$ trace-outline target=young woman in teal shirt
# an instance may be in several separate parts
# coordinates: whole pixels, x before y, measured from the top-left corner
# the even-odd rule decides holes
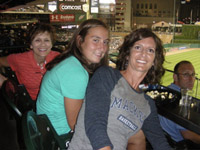
[[[57,57],[51,62],[47,66],[47,71],[42,81],[41,88],[37,100],[37,114],[46,114],[50,120],[58,135],[62,135],[67,133],[71,130],[73,130],[77,119],[77,116],[82,105],[85,94],[86,89],[90,75],[100,66],[108,64],[107,56],[109,39],[109,32],[107,27],[102,21],[95,19],[89,19],[82,23],[74,34],[68,46],[67,50]]]

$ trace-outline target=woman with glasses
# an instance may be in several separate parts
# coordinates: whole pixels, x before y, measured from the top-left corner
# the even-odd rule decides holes
[[[143,29],[137,29],[126,36],[123,43],[119,49],[119,53],[117,61],[117,70],[110,67],[102,67],[95,72],[89,83],[86,95],[86,99],[80,112],[75,130],[75,133],[69,146],[69,150],[75,150],[79,149],[90,150],[116,150],[135,149],[142,150],[146,149],[145,136],[150,142],[154,150],[167,150],[171,149],[166,140],[159,123],[156,107],[154,101],[140,90],[138,86],[142,83],[147,84],[152,84],[159,83],[164,71],[164,69],[162,65],[164,61],[164,50],[161,41],[154,33],[147,29],[141,28]]]

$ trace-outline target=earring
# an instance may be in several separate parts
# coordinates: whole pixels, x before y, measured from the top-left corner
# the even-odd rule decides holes
[[[130,61],[126,60],[125,65],[126,68],[128,66],[128,62]]]

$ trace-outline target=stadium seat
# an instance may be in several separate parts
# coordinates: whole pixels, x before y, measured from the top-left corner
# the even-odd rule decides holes
[[[58,135],[55,130],[47,116],[48,115],[42,114],[44,115],[38,115],[34,112],[32,111],[28,111],[23,117],[22,123],[23,127],[23,131],[24,139],[27,150],[65,150],[66,148],[66,144]],[[69,138],[70,139],[71,139],[70,135]]]
[[[3,98],[8,106],[12,113],[16,118],[21,117],[22,117],[22,113],[23,114],[30,110],[35,110],[35,103],[31,98],[26,89],[24,86],[19,84],[19,85],[14,81],[10,79],[7,79],[3,84],[1,88],[2,92]]]
[[[7,109],[9,113],[9,118],[14,121],[15,119],[16,125],[16,130],[18,142],[20,146],[20,148],[24,148],[24,143],[22,135],[22,126],[21,128],[22,118],[23,114],[30,110],[35,110],[35,103],[31,98],[23,85],[19,85],[14,81],[10,79],[7,79],[3,84],[1,88],[1,93],[3,102],[4,102]]]

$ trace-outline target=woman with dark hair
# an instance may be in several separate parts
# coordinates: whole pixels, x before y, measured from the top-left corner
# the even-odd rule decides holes
[[[58,56],[51,62],[47,66],[47,71],[42,81],[41,88],[38,96],[36,108],[37,110],[37,114],[46,114],[50,120],[58,135],[65,135],[71,130],[73,130],[76,122],[77,116],[82,105],[85,94],[86,88],[89,80],[89,76],[94,72],[96,68],[102,65],[108,65],[108,60],[106,60],[107,56],[109,40],[109,32],[107,27],[102,21],[95,19],[89,19],[82,23],[74,34],[65,52]]]
[[[120,52],[118,56],[117,63],[116,62],[117,69],[121,70],[125,70],[127,68],[128,60],[127,58],[130,54],[131,48],[132,48],[134,43],[145,38],[152,37],[154,40],[156,45],[155,58],[152,66],[148,71],[146,76],[144,77],[143,82],[145,84],[153,84],[160,83],[161,78],[163,75],[165,71],[164,66],[163,68],[163,63],[165,59],[164,55],[165,53],[164,49],[163,48],[161,40],[153,33],[151,32],[147,32],[147,30],[145,29],[139,29],[141,30],[137,30],[126,36],[124,40],[125,40],[124,44],[121,46],[119,50]],[[127,59],[124,59],[125,58]]]
[[[164,70],[162,66],[164,59],[164,50],[160,39],[148,29],[137,29],[125,37],[124,41],[119,50],[119,56],[117,62],[117,70],[110,67],[100,67],[94,74],[89,82],[86,94],[86,99],[82,106],[77,122],[74,135],[69,146],[69,150],[85,149],[90,150],[123,150],[127,149],[129,150],[133,149],[142,150],[146,149],[145,140],[145,135],[155,150],[167,150],[171,149],[166,140],[159,123],[156,107],[154,101],[140,90],[139,86],[142,82],[149,83],[159,83]]]
[[[68,57],[72,55],[73,55],[80,61],[82,65],[90,75],[95,71],[95,69],[102,65],[108,65],[108,53],[105,53],[105,55],[101,60],[93,63],[88,62],[88,60],[86,59],[96,59],[92,57],[91,58],[85,58],[88,56],[84,56],[84,49],[85,48],[81,47],[81,43],[83,43],[85,42],[85,38],[87,35],[89,31],[89,29],[97,27],[102,27],[108,30],[108,29],[107,25],[103,22],[99,20],[94,19],[90,19],[88,20],[87,20],[81,24],[74,34],[69,44],[68,45],[67,50],[60,55],[55,58],[54,60],[47,64],[46,68],[48,69],[46,70],[51,70],[54,66]],[[104,41],[104,44],[108,46],[108,39]],[[94,39],[94,42],[99,42],[99,39]],[[97,29],[93,30],[96,31],[96,30]]]
[[[28,51],[23,53],[11,54],[7,56],[3,57],[0,58],[0,67],[11,67],[12,71],[14,71],[20,84],[24,84],[26,88],[32,99],[32,100],[36,100],[39,90],[42,78],[46,71],[45,65],[48,63],[54,58],[61,53],[54,51],[51,50],[56,39],[55,28],[52,26],[48,24],[42,23],[38,23],[36,24],[35,24],[29,29],[28,34],[28,40],[27,38],[31,50]],[[2,75],[0,74],[0,86],[1,88],[1,84],[7,79]]]

